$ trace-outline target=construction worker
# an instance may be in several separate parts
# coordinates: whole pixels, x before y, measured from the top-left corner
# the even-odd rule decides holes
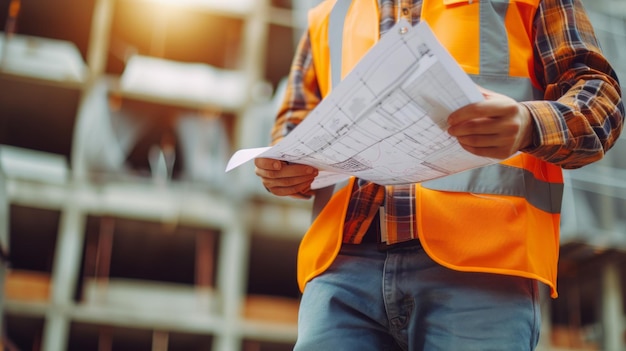
[[[417,184],[383,186],[355,178],[326,190],[329,196],[311,191],[311,183],[319,171],[313,167],[264,158],[255,159],[256,171],[266,189],[275,195],[307,198],[315,196],[316,217],[301,244],[298,256],[298,281],[302,292],[296,350],[533,350],[538,342],[540,325],[539,282],[549,287],[553,298],[557,296],[556,286],[561,198],[563,187],[562,168],[577,168],[601,159],[617,139],[623,126],[624,110],[618,78],[601,51],[581,0],[328,0],[310,10],[308,28],[297,49],[289,78],[287,91],[271,135],[274,144],[295,128],[333,88],[333,69],[345,77],[359,60],[401,17],[414,25],[424,19],[444,46],[482,90],[485,100],[458,109],[448,117],[448,133],[472,154],[500,159],[500,163]],[[342,58],[332,57],[329,41],[342,37]]]

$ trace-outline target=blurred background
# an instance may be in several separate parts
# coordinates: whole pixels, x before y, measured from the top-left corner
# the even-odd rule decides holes
[[[296,45],[306,22],[306,11],[319,0],[0,0],[0,206],[0,329],[3,350],[153,350],[274,351],[291,350],[295,340],[299,293],[295,277],[297,246],[309,223],[310,202],[271,197],[262,187],[249,164],[224,174],[227,159],[239,148],[265,146]],[[539,350],[626,350],[626,269],[626,134],[602,162],[568,173],[562,221],[562,251],[559,268],[559,299],[542,298],[543,331]],[[626,81],[626,0],[585,0],[586,5],[604,50],[622,78]]]

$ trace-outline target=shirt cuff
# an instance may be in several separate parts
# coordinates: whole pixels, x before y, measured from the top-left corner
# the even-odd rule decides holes
[[[531,101],[520,103],[529,110],[532,120],[532,143],[519,151],[530,153],[537,152],[541,146],[554,146],[563,144],[563,136],[565,132],[562,125],[562,121],[558,112],[550,101]]]

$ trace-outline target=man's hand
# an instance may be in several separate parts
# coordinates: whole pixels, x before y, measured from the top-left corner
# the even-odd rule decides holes
[[[534,122],[527,108],[509,97],[484,89],[480,89],[485,97],[484,101],[465,106],[452,113],[448,118],[449,129],[448,133],[457,138],[462,147],[466,150],[476,155],[500,159],[504,159],[514,154],[532,143],[532,135]]]
[[[295,196],[299,197],[312,195],[311,184],[318,173],[317,169],[308,165],[294,164],[290,164],[286,162],[268,158],[256,158],[255,161],[256,170],[255,171],[256,175],[260,177],[265,188],[272,193],[279,196]]]

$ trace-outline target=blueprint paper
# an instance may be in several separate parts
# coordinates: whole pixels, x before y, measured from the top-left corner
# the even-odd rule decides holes
[[[313,166],[322,171],[311,187],[315,189],[329,185],[353,175],[383,185],[414,183],[437,178],[494,163],[498,160],[476,156],[464,150],[456,140],[447,133],[447,116],[464,105],[484,100],[477,87],[436,39],[425,21],[413,27],[405,21],[400,21],[374,46],[336,88],[312,111],[302,123],[276,145],[268,149],[241,150],[234,154],[226,169],[228,171],[256,157],[264,157]]]

